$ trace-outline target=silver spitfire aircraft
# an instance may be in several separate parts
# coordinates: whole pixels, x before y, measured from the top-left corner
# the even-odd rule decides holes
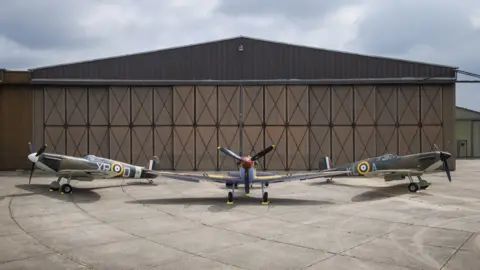
[[[227,204],[232,204],[233,202],[235,189],[239,184],[243,184],[247,195],[249,194],[251,184],[257,183],[261,184],[263,199],[262,204],[268,204],[268,193],[263,190],[271,183],[275,183],[288,181],[312,179],[315,178],[330,177],[336,175],[342,175],[348,172],[340,170],[329,172],[306,173],[300,174],[291,174],[281,175],[274,172],[257,172],[255,167],[257,164],[259,159],[275,148],[275,145],[272,145],[252,156],[249,155],[242,157],[228,149],[219,146],[218,149],[228,156],[232,157],[236,161],[239,168],[239,172],[229,172],[226,174],[212,173],[214,174],[206,173],[202,175],[183,173],[159,172],[160,175],[174,179],[191,182],[208,181],[223,183],[228,187],[232,189],[228,194],[228,199]]]
[[[34,152],[31,142],[29,143],[30,153],[28,157],[32,164],[29,180],[29,185],[36,166],[43,171],[54,173],[58,179],[50,184],[50,189],[56,191],[60,189],[62,193],[71,193],[72,189],[70,182],[71,180],[90,181],[97,179],[128,178],[135,179],[147,179],[150,183],[154,182],[150,179],[156,178],[158,174],[154,173],[153,170],[156,161],[158,161],[158,157],[153,158],[146,167],[142,167],[92,155],[87,155],[83,158],[57,154],[49,153],[45,153],[46,144],[41,147],[37,152]],[[66,183],[59,185],[62,178],[68,179]]]

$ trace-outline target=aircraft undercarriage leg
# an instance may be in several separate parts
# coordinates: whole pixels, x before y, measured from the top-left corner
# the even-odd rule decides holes
[[[50,185],[50,191],[58,191],[60,188],[60,182],[62,178],[63,177],[57,177],[59,178],[55,181],[52,181]]]
[[[267,204],[269,203],[268,198],[268,192],[263,191],[265,190],[265,183],[261,183],[262,192],[263,196],[262,197],[263,201],[262,199],[262,204]]]
[[[417,176],[417,177],[419,181],[420,189],[426,189],[432,184],[427,181],[421,178],[421,176]]]
[[[67,194],[71,193],[72,192],[72,188],[70,184],[71,178],[70,176],[67,181],[68,182],[64,184],[62,185],[61,185],[60,189],[62,194],[66,193]]]
[[[233,204],[234,197],[235,187],[236,189],[236,184],[232,184],[231,187],[232,189],[233,190],[228,193],[228,197],[227,204]]]
[[[409,178],[410,184],[408,186],[408,190],[411,192],[417,192],[419,190],[420,186],[420,185],[414,182],[411,176],[412,175],[408,175],[408,180]]]

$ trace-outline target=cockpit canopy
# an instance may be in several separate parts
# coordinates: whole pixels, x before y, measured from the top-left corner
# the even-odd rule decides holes
[[[380,156],[376,158],[376,161],[385,161],[393,159],[396,159],[398,156],[394,154],[386,154],[381,156]]]
[[[94,155],[85,155],[84,158],[90,161],[99,161],[102,159]]]

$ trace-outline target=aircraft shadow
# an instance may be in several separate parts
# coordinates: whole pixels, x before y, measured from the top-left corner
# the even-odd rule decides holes
[[[69,202],[73,201],[80,202],[86,202],[88,203],[97,201],[102,197],[97,193],[93,191],[96,190],[106,188],[112,188],[110,187],[106,187],[84,188],[74,188],[72,195],[74,195],[73,199],[68,193],[63,195],[58,191],[50,191],[49,185],[35,184],[20,184],[14,186],[21,189],[26,191],[33,192],[26,194],[15,194],[4,196],[7,197],[22,197],[36,195],[42,195],[46,196],[50,198],[57,199],[61,201]]]
[[[372,189],[359,194],[351,198],[351,202],[359,202],[380,200],[399,196],[407,194],[411,194],[407,189],[407,185],[410,183],[400,183],[396,185],[389,186],[383,187],[375,187],[367,185],[353,185],[335,182],[313,182],[308,185],[315,186],[329,185],[338,186],[352,188],[357,188],[366,189],[364,188]],[[422,190],[415,195],[425,196],[424,195],[430,196],[430,194],[424,192],[426,190]]]
[[[402,184],[397,185],[384,187],[376,187],[372,190],[367,191],[357,195],[351,198],[351,202],[360,202],[380,200],[399,196],[407,194],[413,194],[406,189],[408,184]],[[431,195],[424,192],[426,190],[421,190],[420,192],[414,194],[425,195]]]
[[[153,199],[138,200],[132,201],[128,201],[125,203],[138,204],[149,204],[172,205],[212,205],[210,210],[214,210],[213,208],[220,210],[222,208],[229,209],[238,205],[249,205],[265,207],[266,206],[261,204],[261,198],[260,198],[242,196],[235,198],[234,204],[230,205],[226,204],[227,199],[223,197],[210,197],[188,198],[175,198]],[[270,206],[289,206],[293,205],[297,206],[306,205],[322,205],[335,204],[329,201],[309,200],[300,199],[280,198],[270,198]],[[218,207],[222,207],[220,209]]]

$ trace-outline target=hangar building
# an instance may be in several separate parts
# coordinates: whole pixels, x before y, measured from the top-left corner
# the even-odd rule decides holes
[[[480,112],[457,106],[456,109],[456,128],[457,150],[457,158],[480,158]]]
[[[211,42],[117,57],[33,69],[25,74],[9,74],[12,78],[1,86],[2,104],[1,114],[2,130],[14,130],[21,133],[2,135],[2,150],[17,151],[17,158],[3,154],[1,162],[3,169],[26,168],[30,166],[26,157],[28,141],[33,139],[36,149],[44,143],[48,144],[47,151],[74,155],[93,154],[142,165],[155,154],[160,158],[159,168],[169,170],[227,170],[236,168],[234,161],[218,152],[217,145],[225,146],[243,154],[256,153],[271,144],[277,145],[276,151],[269,154],[261,161],[261,168],[269,170],[317,170],[320,157],[327,155],[337,164],[388,153],[405,154],[431,150],[434,144],[453,153],[449,166],[454,169],[456,153],[455,126],[455,92],[456,68],[446,66],[354,54],[287,44],[240,36]]]

